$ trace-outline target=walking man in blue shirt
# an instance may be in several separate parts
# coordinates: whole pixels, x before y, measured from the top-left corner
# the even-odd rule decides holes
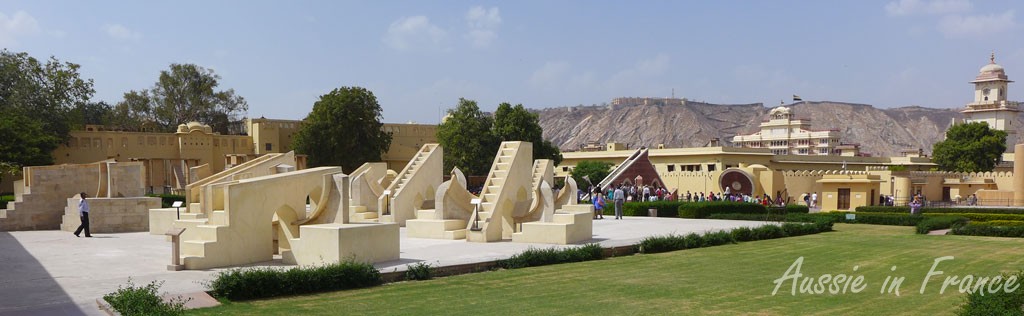
[[[84,228],[85,233],[85,237],[92,237],[90,233],[89,222],[89,205],[86,200],[87,194],[83,191],[80,195],[81,199],[78,206],[80,213],[81,224],[74,233],[75,237],[79,237]]]

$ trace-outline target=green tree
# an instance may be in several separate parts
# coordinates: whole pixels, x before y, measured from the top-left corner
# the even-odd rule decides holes
[[[6,50],[0,50],[0,114],[0,163],[16,169],[25,166],[53,164],[52,151],[68,139],[72,129],[81,124],[81,118],[75,114],[75,109],[85,104],[94,93],[92,80],[80,79],[79,65],[60,61],[53,57],[43,63],[25,53],[16,53]]]
[[[585,160],[580,162],[569,172],[580,188],[585,189],[591,185],[596,185],[611,173],[613,164],[608,162],[600,161]],[[584,179],[585,175],[591,181]]]
[[[460,98],[457,107],[449,110],[446,117],[437,129],[437,139],[444,149],[444,170],[448,171],[455,167],[459,168],[468,175],[487,175],[499,145],[491,134],[491,128],[493,124],[493,119],[481,111],[475,101]]]
[[[1002,153],[1006,151],[1006,132],[989,128],[988,124],[982,122],[953,125],[946,133],[946,139],[937,143],[933,147],[933,162],[937,164],[940,170],[947,171],[970,172],[983,172],[992,171],[1000,161]]]
[[[539,115],[528,110],[521,104],[512,107],[509,103],[501,103],[498,107],[494,115],[494,123],[492,129],[492,133],[499,143],[502,141],[527,141],[533,144],[533,159],[553,159],[556,166],[561,163],[562,157],[560,150],[549,141],[543,139],[543,131],[539,123]]]
[[[344,172],[351,172],[366,162],[380,161],[382,154],[388,150],[392,137],[390,133],[383,132],[382,109],[373,93],[361,87],[342,87],[320,96],[318,101],[314,103],[312,111],[305,119],[293,142],[295,148],[298,153],[307,154],[310,167],[334,165],[341,166]]]
[[[117,105],[114,110],[115,117],[112,121],[126,129],[144,129],[151,124],[158,130],[166,132],[173,132],[178,125],[194,121],[210,125],[213,131],[225,134],[236,132],[231,128],[242,121],[247,108],[247,103],[243,97],[236,95],[233,89],[217,91],[221,77],[212,70],[192,64],[171,64],[168,70],[161,71],[158,80],[152,88],[139,91],[130,91],[124,94],[124,100]]]
[[[102,101],[98,102],[90,102],[80,105],[75,109],[75,113],[83,124],[94,125],[109,125],[113,114],[113,106],[110,105]]]

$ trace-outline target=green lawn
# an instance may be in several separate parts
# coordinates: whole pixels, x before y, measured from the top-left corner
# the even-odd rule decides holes
[[[836,232],[659,254],[622,257],[590,262],[480,273],[424,281],[397,283],[368,289],[227,304],[221,307],[191,311],[195,314],[327,314],[406,315],[413,314],[494,315],[573,314],[578,315],[669,314],[846,315],[950,315],[965,297],[951,285],[942,296],[938,292],[946,275],[991,276],[1024,268],[1024,239],[915,235],[912,227],[836,224]],[[772,297],[773,283],[802,255],[804,260],[801,272],[808,276],[843,273],[864,276],[866,288],[857,294],[790,294],[790,282]],[[925,294],[918,294],[921,284],[935,258],[955,255],[955,260],[943,261],[938,268],[946,274],[931,279]],[[899,296],[878,292],[889,275],[905,277]]]

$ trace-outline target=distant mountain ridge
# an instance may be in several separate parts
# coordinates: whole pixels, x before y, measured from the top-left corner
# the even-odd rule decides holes
[[[766,119],[771,108],[760,103],[746,104],[716,104],[688,101],[681,105],[625,105],[561,107],[537,110],[545,137],[564,150],[578,150],[581,145],[590,141],[628,143],[634,148],[641,146],[691,147],[702,146],[712,139],[720,138],[725,146],[730,146],[732,137],[738,134],[749,134],[759,130],[759,124]],[[946,109],[915,106],[881,109],[865,104],[828,101],[807,101],[788,104],[796,117],[809,119],[813,130],[840,130],[842,143],[860,143],[862,152],[880,156],[895,156],[902,150],[920,148],[929,154],[934,143],[942,140],[953,119],[964,119],[958,109]],[[1021,134],[1021,115],[1010,125]]]

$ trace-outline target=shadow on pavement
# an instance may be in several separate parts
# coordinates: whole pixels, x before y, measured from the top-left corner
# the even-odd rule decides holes
[[[87,315],[81,309],[61,287],[34,256],[26,250],[18,240],[8,232],[0,232],[0,315]]]

